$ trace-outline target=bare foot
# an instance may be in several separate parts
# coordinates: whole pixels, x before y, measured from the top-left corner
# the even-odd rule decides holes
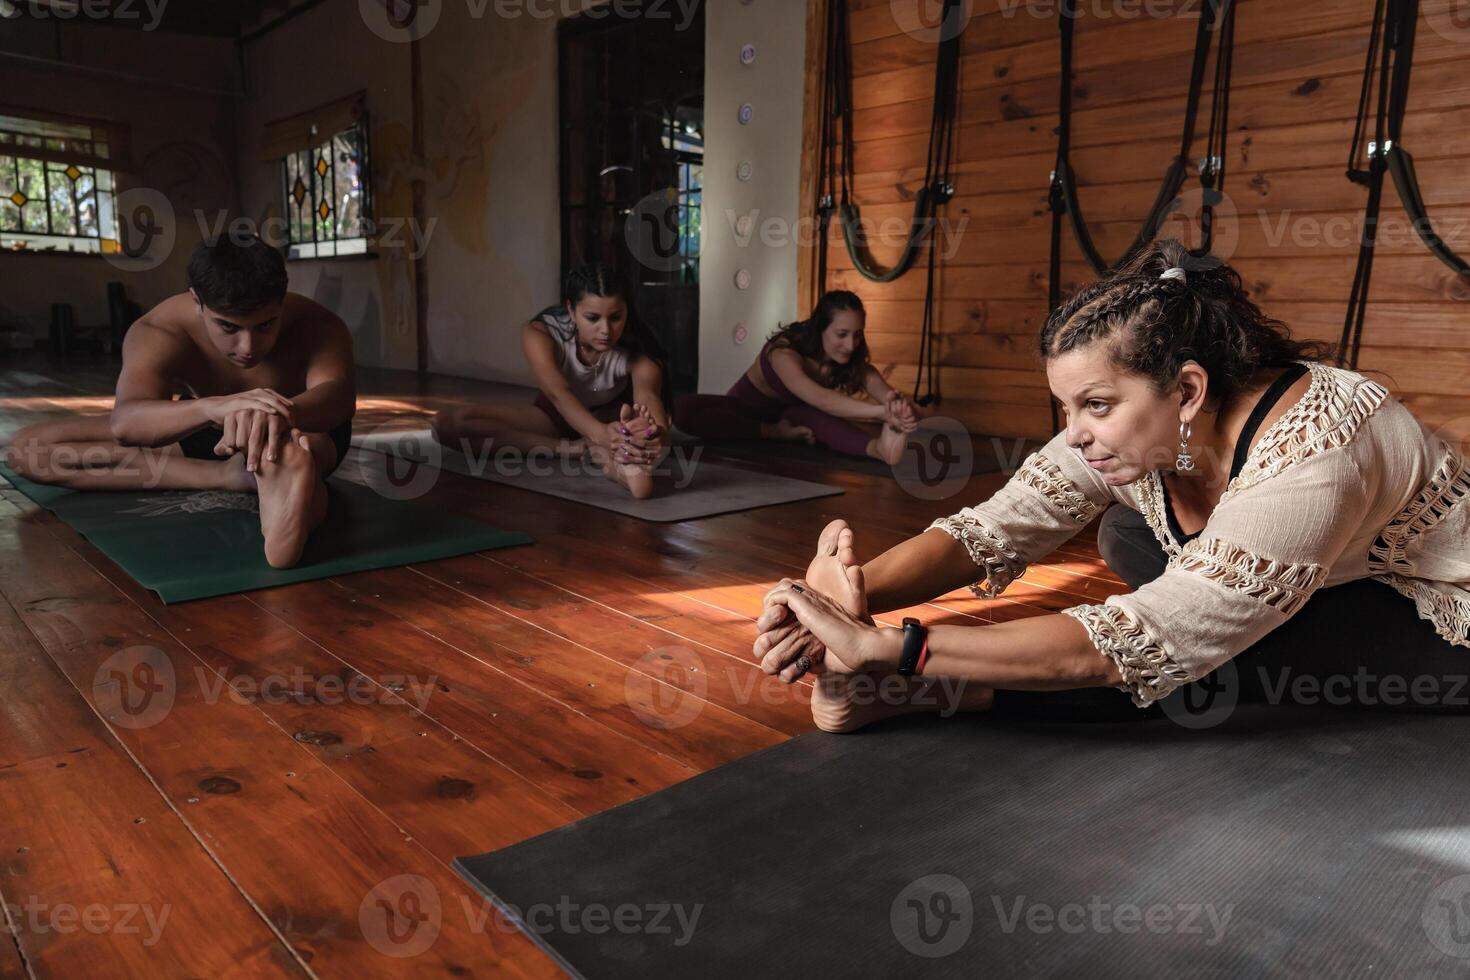
[[[248,493],[257,491],[257,479],[255,474],[250,473],[246,470],[247,454],[241,451],[219,464],[222,480],[220,488],[225,490]]]
[[[879,721],[912,713],[933,712],[951,714],[961,711],[989,710],[993,703],[995,690],[934,677],[901,678],[897,675],[845,675],[827,674],[815,678],[811,706],[813,721],[820,730],[835,733],[849,733]]]
[[[994,690],[936,677],[900,678],[894,675],[820,673],[815,679],[811,707],[814,722],[820,730],[846,734],[887,718],[923,711],[955,712],[987,709],[993,704]],[[848,611],[871,623],[861,572],[861,564],[856,555],[854,531],[842,520],[834,520],[823,529],[816,554],[806,573],[806,583],[841,603]]]
[[[897,465],[902,459],[907,443],[907,434],[889,424],[885,423],[879,436],[871,441],[868,448],[868,454],[891,466]]]
[[[861,564],[856,557],[854,532],[843,519],[831,521],[820,534],[817,552],[806,571],[805,582],[840,603],[846,610],[871,623],[865,593],[856,587],[850,569],[860,568]]]
[[[299,560],[309,535],[326,515],[327,493],[305,439],[293,430],[291,440],[283,441],[277,461],[263,459],[255,476],[259,495],[261,528],[265,543],[265,559],[274,568],[293,567]]]
[[[809,445],[814,445],[816,441],[814,431],[809,427],[795,424],[785,419],[781,419],[773,424],[761,424],[761,438],[783,441],[803,442]]]
[[[635,499],[646,499],[652,495],[654,488],[653,478],[650,466],[630,465],[616,462],[612,457],[610,451],[600,446],[592,446],[588,452],[593,463],[599,467],[604,477],[626,488]]]
[[[648,467],[638,466],[618,466],[617,480],[627,488],[634,499],[647,499],[653,495],[654,487],[654,479]]]

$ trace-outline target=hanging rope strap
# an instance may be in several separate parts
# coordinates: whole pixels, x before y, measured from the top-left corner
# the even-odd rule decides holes
[[[1337,356],[1338,365],[1356,368],[1360,352],[1385,187],[1385,176],[1391,174],[1395,188],[1416,233],[1431,252],[1458,275],[1470,278],[1470,263],[1453,251],[1434,230],[1423,199],[1412,156],[1401,145],[1412,71],[1419,9],[1419,0],[1377,0],[1353,140],[1348,161],[1347,178],[1369,189],[1357,263]],[[1377,93],[1373,140],[1367,145],[1367,169],[1358,168],[1376,76]]]
[[[1062,208],[1070,220],[1078,245],[1099,276],[1123,265],[1154,240],[1188,176],[1206,67],[1217,26],[1224,20],[1221,55],[1217,60],[1216,83],[1211,119],[1211,155],[1206,162],[1214,159],[1217,144],[1220,149],[1218,170],[1221,176],[1213,188],[1206,184],[1208,207],[1218,204],[1223,183],[1224,142],[1228,132],[1228,86],[1231,74],[1234,31],[1234,0],[1205,0],[1200,17],[1179,151],[1165,173],[1156,198],[1134,240],[1116,264],[1105,260],[1092,239],[1078,199],[1075,174],[1070,162],[1070,139],[1072,119],[1072,68],[1077,0],[1063,0],[1060,13],[1062,75],[1060,105],[1061,120],[1058,159],[1053,174],[1053,209]],[[1213,227],[1213,210],[1208,219]]]
[[[952,151],[958,104],[958,83],[963,26],[960,19],[966,15],[963,0],[945,0],[940,29],[928,154],[924,181],[916,196],[910,236],[898,261],[888,270],[879,269],[867,258],[859,208],[851,196],[851,177],[855,172],[851,50],[848,3],[832,0],[829,9],[828,81],[832,101],[827,107],[828,119],[841,121],[841,159],[836,178],[827,184],[839,194],[835,212],[842,224],[847,249],[856,270],[871,282],[886,283],[894,281],[910,270],[934,225],[938,208],[953,196]]]
[[[826,74],[820,108],[821,122],[818,198],[818,291],[826,293],[830,225],[834,217],[841,223],[845,245],[855,269],[867,280],[877,283],[895,282],[913,267],[921,249],[927,247],[926,294],[913,397],[924,406],[939,401],[936,276],[939,209],[954,196],[953,167],[962,39],[967,14],[964,0],[945,0],[940,24],[930,133],[924,181],[916,195],[910,233],[898,261],[885,271],[870,261],[862,230],[860,210],[852,196],[852,177],[855,172],[851,46],[848,0],[830,0],[828,9]]]
[[[1206,155],[1199,165],[1202,194],[1200,247],[1190,251],[1197,258],[1204,258],[1213,251],[1215,232],[1215,209],[1223,202],[1228,160],[1229,114],[1233,75],[1236,15],[1238,4],[1235,0],[1224,0],[1225,5],[1219,20],[1219,34],[1209,128],[1207,136]]]

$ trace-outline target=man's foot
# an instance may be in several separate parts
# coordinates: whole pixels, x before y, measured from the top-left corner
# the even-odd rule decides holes
[[[783,441],[802,442],[809,445],[814,445],[816,441],[814,431],[809,427],[795,424],[785,419],[780,419],[774,424],[761,424],[761,438]]]
[[[907,443],[907,434],[889,424],[885,423],[879,436],[869,443],[868,451],[870,455],[891,466],[897,465],[902,459]]]
[[[257,476],[246,470],[247,454],[243,452],[238,452],[217,465],[221,478],[219,489],[248,493],[257,491]]]
[[[259,496],[261,528],[264,539],[266,560],[274,568],[292,568],[299,560],[309,535],[325,516],[327,505],[326,487],[320,478],[310,449],[298,432],[293,431],[291,440],[282,442],[277,461],[262,460],[255,476]]]

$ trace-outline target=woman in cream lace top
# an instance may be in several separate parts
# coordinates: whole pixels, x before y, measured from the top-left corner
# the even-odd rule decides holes
[[[1331,349],[1297,341],[1252,304],[1229,266],[1204,267],[1176,242],[1160,242],[1116,274],[1081,291],[1051,315],[1039,341],[1051,388],[1066,410],[1067,426],[988,500],[936,521],[928,530],[864,565],[857,561],[854,531],[837,521],[825,531],[805,581],[785,581],[769,594],[754,651],[767,671],[792,682],[809,668],[820,674],[812,706],[819,726],[840,732],[904,710],[990,707],[999,693],[1091,690],[1105,700],[1146,709],[1184,685],[1226,674],[1242,697],[1465,711],[1470,697],[1470,464],[1371,379],[1325,364]],[[1100,515],[1099,550],[1133,591],[1045,615],[986,626],[910,629],[911,646],[927,638],[920,669],[904,653],[904,632],[874,626],[868,612],[909,608],[971,582],[976,595],[992,598]]]

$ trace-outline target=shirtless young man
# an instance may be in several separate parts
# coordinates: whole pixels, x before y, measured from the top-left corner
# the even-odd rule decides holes
[[[242,241],[223,236],[197,247],[188,264],[188,291],[165,300],[130,327],[122,347],[123,361],[111,414],[43,423],[16,432],[9,447],[9,465],[27,479],[81,490],[164,489],[232,490],[258,493],[266,561],[275,568],[296,565],[310,533],[328,511],[325,477],[336,468],[349,445],[355,398],[351,336],[341,319],[310,299],[287,292],[287,273],[280,254],[257,239]]]

